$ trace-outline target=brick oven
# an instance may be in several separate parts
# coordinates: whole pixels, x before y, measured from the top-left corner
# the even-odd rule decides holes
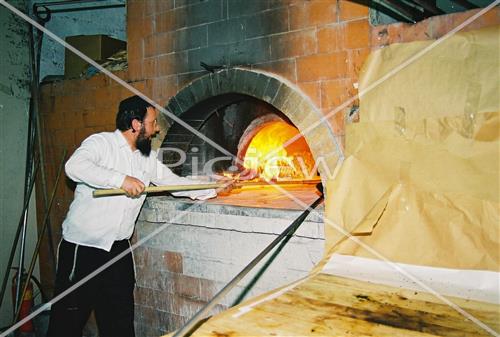
[[[478,10],[432,17],[413,25],[401,23],[371,27],[366,7],[341,0],[128,0],[127,6],[128,70],[114,73],[239,158],[244,159],[254,135],[271,122],[283,122],[300,132],[322,179],[332,173],[342,159],[345,123],[351,122],[357,102],[354,98],[360,68],[371,50],[393,43],[440,38]],[[136,251],[137,284],[136,295],[136,327],[138,336],[157,336],[179,327],[205,303],[270,241],[299,215],[301,207],[286,197],[265,187],[239,191],[203,204],[164,195],[148,198],[138,219],[135,239],[140,240],[152,233],[156,234]],[[132,93],[99,73],[91,78],[54,82],[42,86],[41,109],[48,190],[52,188],[62,148],[73,151],[85,137],[96,132],[114,130],[114,119],[118,102]],[[221,310],[244,297],[261,293],[305,276],[323,254],[323,228],[320,209],[318,214],[311,214],[289,243],[254,284],[250,275],[215,310]],[[171,168],[181,175],[203,174],[207,161],[221,157],[221,153],[165,117],[157,146],[181,149],[187,158]],[[60,225],[73,196],[70,182],[58,188],[51,220],[54,233],[60,233]],[[470,24],[466,30],[499,24],[499,11],[497,7]],[[41,272],[46,290],[50,293],[53,281],[46,246],[41,252]],[[311,187],[291,186],[287,189],[307,205],[318,196]],[[227,158],[218,161],[212,166],[217,173],[240,170],[233,159]],[[170,165],[179,161],[180,152],[164,151],[162,159]],[[43,200],[39,197],[37,201],[42,211]],[[318,122],[318,127],[308,130]]]
[[[260,170],[248,163],[253,141],[269,128],[270,135],[264,135],[263,145],[275,149],[287,140],[321,119],[322,115],[308,97],[287,80],[267,72],[235,67],[204,75],[192,82],[168,101],[167,108],[188,124],[233,154],[234,158],[221,153],[178,123],[172,123],[161,146],[164,162],[180,175],[194,175],[227,174],[233,177],[243,169],[254,170],[251,178],[260,179],[294,180],[294,184],[282,186],[295,197],[307,204],[312,203],[318,196],[314,185],[301,184],[301,180],[317,178],[317,166],[322,176],[327,176],[329,167],[334,167],[341,156],[340,143],[327,123],[320,123],[318,128],[298,139],[293,148],[287,147],[290,162],[280,164],[281,174],[265,168]],[[162,226],[166,228],[138,250],[137,324],[143,325],[145,320],[158,328],[174,329],[192,315],[248,263],[301,213],[301,207],[286,195],[270,186],[259,186],[258,188],[246,187],[200,205],[186,200],[167,197],[150,198],[142,211],[137,228],[138,240],[145,237]],[[263,263],[248,277],[217,307],[221,311],[248,296],[262,293],[305,276],[322,257],[323,231],[321,215],[316,214],[310,216],[292,239],[267,268]],[[319,158],[323,165],[315,165],[315,158]],[[298,158],[304,166],[295,165]],[[301,174],[293,174],[291,167]],[[151,310],[157,311],[151,319]]]

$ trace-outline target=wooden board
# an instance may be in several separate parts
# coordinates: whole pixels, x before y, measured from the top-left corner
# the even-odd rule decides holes
[[[200,327],[192,336],[211,336],[215,337],[246,336],[417,336],[491,336],[488,332],[466,318],[431,294],[369,283],[325,274],[317,274],[277,297],[257,304],[249,311],[238,316],[240,305],[213,317]],[[500,307],[496,305],[446,297],[451,301],[494,330],[500,332]],[[261,300],[265,295],[244,304]]]

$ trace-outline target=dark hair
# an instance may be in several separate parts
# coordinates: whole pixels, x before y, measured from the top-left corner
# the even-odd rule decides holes
[[[140,97],[136,95],[125,99],[120,102],[118,112],[116,118],[116,128],[122,131],[126,131],[132,127],[132,120],[136,119],[142,122],[147,112],[147,107],[152,107],[152,105]]]

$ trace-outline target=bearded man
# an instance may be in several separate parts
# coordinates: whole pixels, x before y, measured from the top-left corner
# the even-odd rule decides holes
[[[116,119],[117,131],[94,134],[86,138],[66,163],[65,168],[67,176],[77,183],[74,198],[63,224],[63,238],[58,249],[58,263],[55,287],[55,296],[63,292],[123,252],[128,251],[125,256],[110,265],[52,305],[48,336],[53,337],[65,337],[80,336],[92,310],[94,310],[100,337],[118,336],[123,337],[134,336],[134,301],[133,294],[135,283],[134,265],[129,240],[133,233],[135,221],[145,199],[141,194],[150,183],[159,185],[178,184],[196,184],[196,182],[176,175],[157,159],[157,153],[151,149],[151,139],[159,130],[157,123],[157,110],[137,95],[123,100],[120,104]],[[122,188],[128,195],[103,198],[93,198],[92,193],[96,188]],[[202,200],[216,196],[215,190],[203,190],[177,193],[180,195]]]

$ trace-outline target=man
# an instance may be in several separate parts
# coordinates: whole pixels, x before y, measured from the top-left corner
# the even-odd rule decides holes
[[[85,139],[67,162],[65,167],[67,176],[77,183],[74,198],[63,224],[63,237],[58,250],[58,265],[55,286],[55,295],[59,294],[95,270],[121,253],[130,249],[129,239],[133,233],[135,221],[146,196],[140,195],[151,182],[158,185],[177,184],[197,184],[194,181],[175,175],[157,159],[157,153],[151,149],[151,139],[159,130],[157,123],[157,110],[137,95],[123,100],[120,104],[116,119],[116,131],[95,134]],[[81,286],[64,297],[52,306],[48,336],[53,337],[65,337],[80,336],[92,310],[94,310],[100,337],[118,336],[123,337],[134,336],[134,304],[133,293],[135,282],[133,258],[130,252]],[[127,192],[127,196],[120,196],[93,198],[92,193],[95,188],[122,188]],[[195,199],[206,199],[216,196],[215,190],[203,190],[180,193]]]

